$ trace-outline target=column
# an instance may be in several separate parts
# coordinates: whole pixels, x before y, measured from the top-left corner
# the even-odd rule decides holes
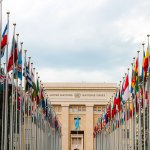
[[[92,150],[94,148],[94,144],[92,143],[94,143],[93,134],[93,105],[86,105],[86,129],[85,134],[86,132],[85,136],[86,150]]]
[[[69,106],[67,105],[62,105],[62,150],[69,150],[69,143],[68,145],[69,141]]]

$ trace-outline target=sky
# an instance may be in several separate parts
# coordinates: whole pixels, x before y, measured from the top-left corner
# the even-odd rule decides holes
[[[10,10],[10,31],[9,38],[11,42],[13,27],[13,22],[17,24],[16,29],[16,33],[19,33],[19,41],[24,43],[23,48],[28,50],[27,55],[30,56],[35,68],[43,82],[114,82],[119,83],[119,82],[127,71],[127,67],[131,67],[132,58],[137,56],[137,50],[141,50],[140,57],[142,57],[142,44],[144,41],[147,45],[147,36],[150,32],[150,0],[73,0],[3,0],[3,29],[6,23],[6,12]]]

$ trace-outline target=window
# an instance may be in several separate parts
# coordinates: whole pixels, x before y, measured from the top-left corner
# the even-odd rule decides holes
[[[79,106],[70,106],[69,109],[70,113],[83,112],[87,111],[86,110],[86,106],[81,106],[83,105]]]
[[[61,112],[61,105],[53,105],[55,112]]]
[[[81,112],[81,106],[78,106],[78,111]]]
[[[94,107],[94,112],[97,112],[97,107]]]
[[[94,107],[94,111],[95,113],[99,113],[103,111],[102,110],[107,106],[95,105]]]
[[[98,107],[98,112],[102,111],[101,110],[101,107],[99,105]]]
[[[74,106],[73,112],[77,112],[77,106]]]
[[[72,113],[72,106],[70,106],[70,113]]]

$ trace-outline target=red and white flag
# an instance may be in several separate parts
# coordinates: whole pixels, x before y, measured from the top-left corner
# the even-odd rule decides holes
[[[122,96],[124,101],[127,101],[129,98],[129,82],[128,73],[125,78],[125,81],[123,87],[123,95]]]

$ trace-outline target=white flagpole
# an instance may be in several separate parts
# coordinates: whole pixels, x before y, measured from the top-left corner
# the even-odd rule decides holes
[[[26,123],[26,102],[27,96],[25,92],[25,94],[24,97],[25,95],[24,100],[24,150],[26,149],[26,148],[27,138],[26,140],[27,136]],[[26,82],[25,84],[26,80],[26,56],[27,50],[24,50],[24,56],[25,54],[24,59],[25,59],[24,66],[24,77],[25,75],[24,80],[24,91],[26,87]]]
[[[37,145],[38,143],[37,144],[38,140],[38,107],[36,102],[36,149],[38,149]],[[36,83],[38,79],[38,72],[36,72]]]
[[[18,61],[17,59],[16,66],[16,104],[15,102],[16,106],[16,112],[15,116],[16,114],[15,121],[15,134],[16,132],[15,137],[15,144],[16,150],[18,149],[18,143],[19,145],[18,140]],[[17,55],[18,53],[18,40],[19,34],[16,34],[17,38]]]
[[[10,12],[7,12],[7,41],[6,54],[6,70],[5,68],[6,74],[6,84],[5,89],[6,87],[5,91],[6,90],[5,94],[5,98],[6,108],[7,109],[6,113],[8,112],[8,73],[7,69],[8,65],[8,50],[9,46],[8,48],[9,44],[9,16]],[[4,117],[7,117],[5,118],[6,120],[6,125],[7,127],[8,116],[9,115],[5,114],[8,115]]]
[[[147,112],[147,116],[149,116],[149,117],[148,119],[147,117],[147,126],[148,130],[147,128],[148,132],[148,149],[150,147],[150,89],[148,86],[148,105]],[[150,54],[149,45],[149,39],[150,35],[147,35],[148,39],[148,50]],[[148,67],[150,67],[150,55],[149,53],[148,62]],[[150,82],[150,73],[149,76],[147,80],[149,81],[147,81],[149,86]],[[149,112],[149,115],[148,114]],[[148,121],[149,120],[149,123]]]
[[[19,136],[20,138],[19,142],[20,142],[19,146],[19,150],[22,150],[22,104],[23,98],[21,94],[20,104],[20,108],[19,121],[19,134],[20,132]],[[23,42],[19,43],[21,44],[21,52],[24,52],[22,50],[23,46]],[[21,79],[20,90],[22,90],[23,92],[22,85],[22,81]],[[22,58],[22,54],[20,54],[21,56],[21,60]]]
[[[14,132],[13,134],[14,128],[14,119],[13,121],[14,117],[14,113],[13,115],[14,111],[13,107],[14,99],[14,52],[13,53],[13,64],[12,79],[12,93],[11,108],[11,115],[10,116],[11,120],[10,127],[10,150],[14,149],[13,148],[14,142],[13,144],[14,139],[13,141],[13,136]],[[14,25],[14,31],[13,36],[15,36],[15,31],[16,25],[14,22],[13,27]],[[14,40],[13,38],[12,47],[14,51],[14,49]]]
[[[8,74],[7,70],[8,62],[8,43],[9,45],[8,40],[9,26],[9,14],[11,13],[7,12],[7,40],[6,55],[6,78],[5,82],[6,80],[5,91],[6,89],[5,96],[5,123],[4,138],[4,149],[7,149],[7,132],[8,118]],[[0,61],[1,59],[1,51],[0,53]],[[1,37],[1,31],[0,33],[0,37]],[[0,49],[1,48],[1,44],[0,45]],[[1,38],[0,41],[0,42],[1,43]],[[1,61],[0,63],[1,65]]]
[[[135,97],[133,102],[134,104],[134,109],[135,107],[134,112],[134,120],[133,118],[134,122],[133,125],[134,123],[134,141],[135,139],[134,143],[135,147],[134,145],[135,149],[136,150],[137,150],[137,143],[136,138],[137,140],[136,132],[137,130],[136,123],[137,125],[136,121],[137,123],[136,118],[136,99]],[[133,57],[133,62],[136,63],[135,61],[135,57]],[[135,95],[135,90],[134,93]]]
[[[131,126],[132,132],[132,137],[131,135],[132,139],[132,144],[131,144],[132,146],[132,150],[134,150],[134,141],[135,143],[134,137],[135,133],[134,135],[135,128],[134,125],[134,121],[133,116],[134,118],[133,113],[134,115],[133,109],[134,111],[134,106],[133,95],[131,100],[132,106],[132,117],[131,122],[132,128]],[[132,69],[133,71],[133,63],[131,63]],[[132,80],[132,79],[131,78],[131,80]]]
[[[30,99],[30,109],[31,109],[30,112],[31,113],[31,117],[30,117],[31,118],[31,126],[30,127],[31,129],[30,130],[31,131],[31,140],[30,140],[31,144],[30,144],[31,146],[30,146],[30,149],[32,149],[32,113],[34,113],[32,112],[32,90],[30,91],[30,94],[31,94],[30,96],[31,99]],[[32,71],[33,71],[33,63],[31,63],[31,78],[32,78],[32,74],[33,72]],[[32,82],[34,82],[32,81]],[[32,79],[33,80],[33,79]]]
[[[145,141],[147,141],[145,140],[145,87],[144,87],[144,74],[143,74],[143,136],[144,136],[144,139],[143,139],[143,145],[144,147],[143,148],[144,148],[144,150],[145,150]],[[145,44],[144,43],[142,45],[143,46],[143,54],[144,54],[144,46]],[[144,55],[143,55],[143,59],[144,59]],[[144,68],[143,68],[144,69]],[[144,70],[143,70],[144,71]]]
[[[139,116],[138,121],[138,149],[141,150],[141,100],[139,96],[138,98],[139,107],[139,111],[138,118]],[[138,57],[137,55],[138,61],[138,78],[139,76],[139,52],[141,51],[137,51]],[[139,78],[138,80],[138,85],[139,83]],[[139,92],[139,91],[138,90],[138,92]],[[139,95],[140,95],[140,94],[139,93]]]

